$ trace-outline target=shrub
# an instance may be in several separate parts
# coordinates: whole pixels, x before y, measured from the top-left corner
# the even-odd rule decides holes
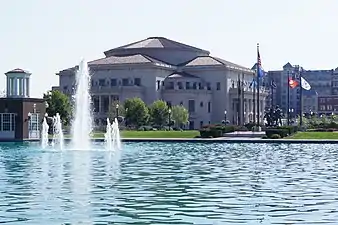
[[[149,126],[142,126],[138,128],[138,131],[149,131],[153,130],[153,127]]]
[[[214,129],[210,129],[208,128],[206,129],[201,129],[200,132],[200,136],[203,138],[209,138],[222,137],[223,133],[221,130]]]
[[[248,128],[245,126],[239,126],[235,128],[235,131],[248,131]]]
[[[291,135],[297,132],[298,131],[298,127],[296,126],[282,126],[277,128],[278,129],[284,129],[288,130],[288,134]]]
[[[201,128],[203,129],[200,129],[200,136],[205,138],[206,137],[222,137],[224,133],[227,133],[234,132],[236,127],[234,126],[228,125],[216,124],[214,125],[206,125]]]
[[[279,139],[282,137],[278,134],[272,134],[271,137],[271,139]]]
[[[269,129],[266,129],[266,135],[268,138],[272,138],[272,135],[277,134],[282,138],[287,137],[289,134],[289,130],[284,128],[273,128]]]

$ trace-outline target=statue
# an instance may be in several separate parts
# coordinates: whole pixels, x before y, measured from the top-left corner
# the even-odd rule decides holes
[[[280,109],[278,105],[275,108],[275,109],[271,107],[267,112],[266,111],[264,117],[267,121],[266,126],[277,126],[281,124],[282,123],[281,119],[283,118],[282,110]]]

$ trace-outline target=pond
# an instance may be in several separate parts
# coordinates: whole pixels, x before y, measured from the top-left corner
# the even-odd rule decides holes
[[[41,149],[38,143],[0,143],[0,223],[45,225],[60,224],[308,224],[332,224],[338,222],[338,197],[336,190],[338,182],[338,148],[334,145],[286,144],[238,144],[216,143],[124,143],[121,151],[105,151],[102,143],[94,143],[91,151]]]

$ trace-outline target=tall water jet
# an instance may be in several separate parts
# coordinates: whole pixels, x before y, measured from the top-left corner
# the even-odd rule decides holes
[[[119,128],[118,124],[118,120],[116,117],[112,125],[112,134],[113,146],[115,150],[120,150],[121,148],[121,141]]]
[[[48,136],[49,126],[47,122],[46,117],[44,117],[42,125],[41,140],[41,145],[42,149],[45,149],[48,145],[48,139],[49,141]]]
[[[57,113],[55,117],[54,115],[53,122],[53,146],[59,146],[60,150],[63,150],[64,144],[64,137],[62,127],[62,122],[59,113]]]
[[[76,74],[76,89],[74,97],[75,104],[72,127],[73,148],[78,149],[90,149],[90,134],[92,130],[92,118],[90,104],[91,106],[91,97],[89,92],[90,84],[90,79],[91,79],[87,63],[83,60],[79,63],[79,68]]]
[[[106,128],[105,139],[106,149],[108,150],[112,150],[112,126],[110,122],[109,118],[107,118],[107,123]]]

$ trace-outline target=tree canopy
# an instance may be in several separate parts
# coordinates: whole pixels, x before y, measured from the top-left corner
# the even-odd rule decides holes
[[[134,126],[138,127],[147,124],[149,117],[149,112],[147,106],[142,100],[141,98],[135,97],[136,98],[131,98],[126,100],[124,103],[125,119],[125,123],[130,126]]]
[[[43,95],[43,97],[48,104],[48,106],[46,110],[49,116],[55,116],[58,112],[64,125],[69,125],[71,116],[71,105],[68,96],[57,90],[52,90],[54,91],[49,91]]]
[[[175,126],[181,128],[182,126],[187,124],[189,120],[189,113],[187,109],[183,106],[175,105],[177,106],[173,106],[171,110],[172,118],[174,122]]]
[[[151,121],[154,125],[161,127],[165,126],[168,122],[169,114],[169,107],[168,107],[166,102],[161,100],[157,100],[150,105],[149,109],[150,113]]]

